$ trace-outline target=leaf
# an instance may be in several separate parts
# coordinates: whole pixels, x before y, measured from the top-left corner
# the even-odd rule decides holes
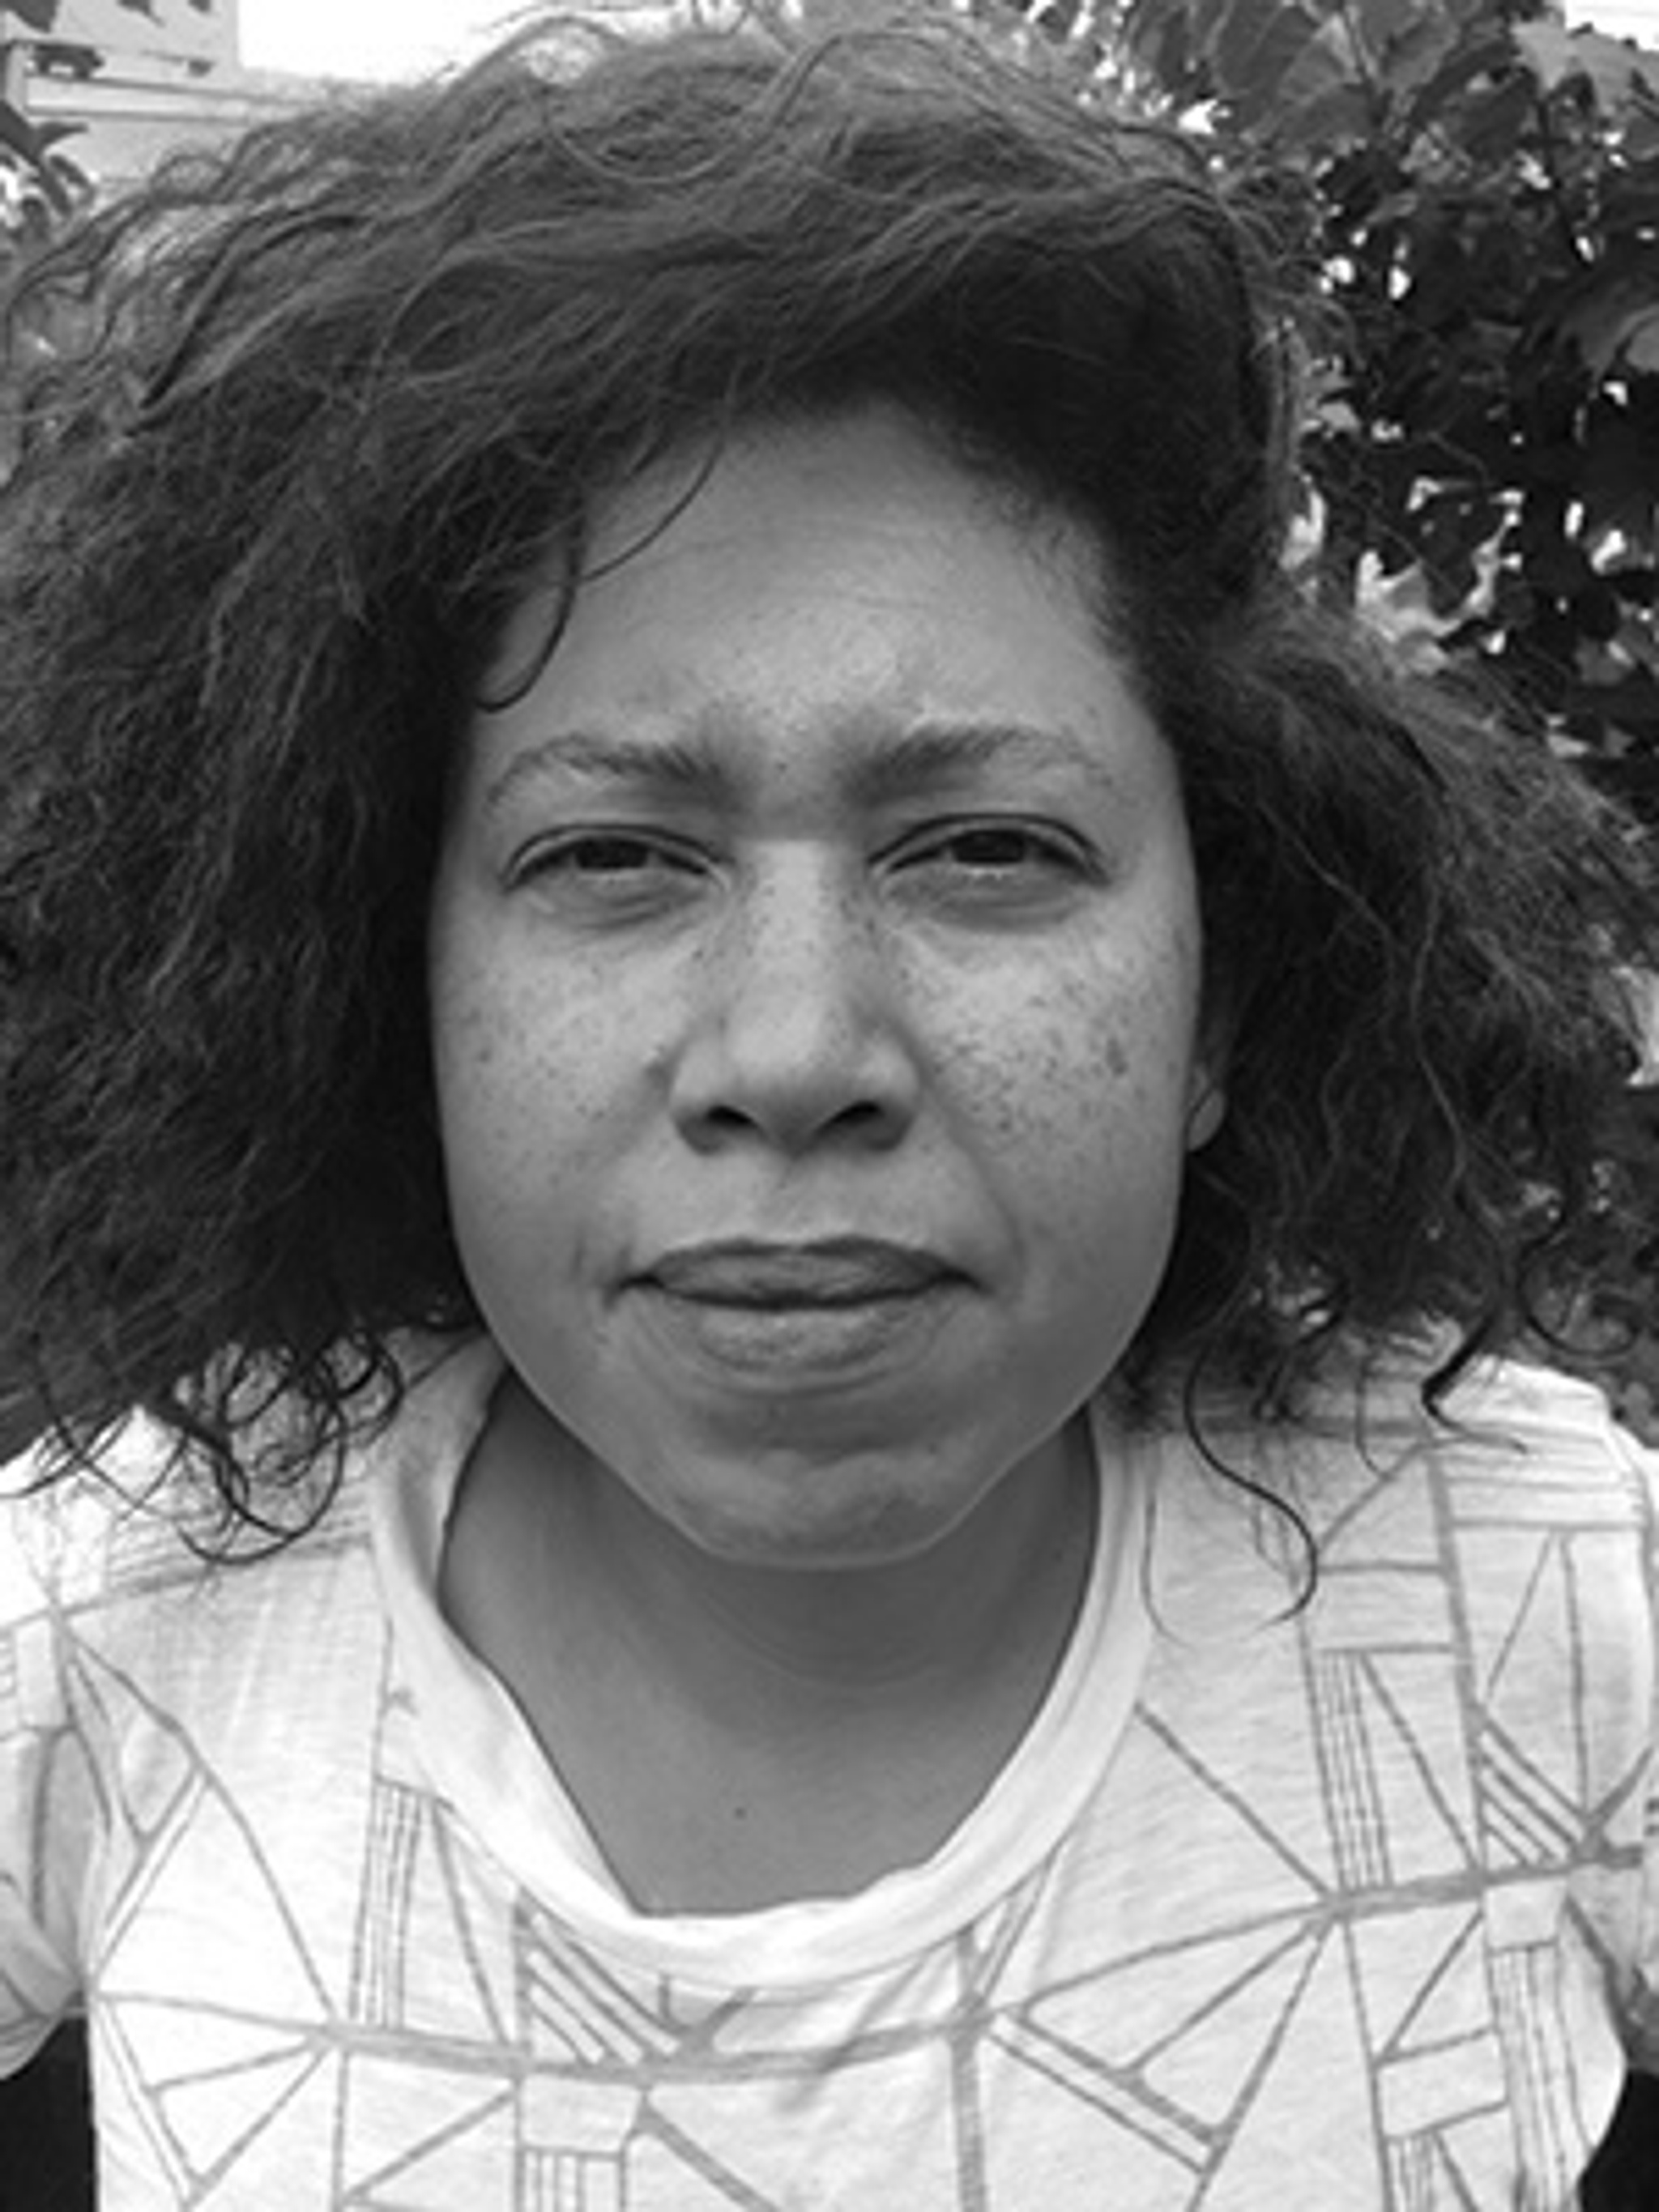
[[[1371,37],[1369,16],[1361,16],[1362,33],[1373,56],[1375,70],[1391,93],[1398,97],[1413,92],[1435,77],[1460,42],[1457,27],[1438,7],[1413,7],[1407,10],[1403,25],[1379,37]]]
[[[1644,369],[1659,368],[1659,256],[1639,238],[1633,250],[1599,274],[1595,286],[1559,320],[1559,334],[1575,347],[1590,374],[1599,383],[1619,365]]]
[[[1336,17],[1317,23],[1305,8],[1285,9],[1255,58],[1249,83],[1229,94],[1231,106],[1240,126],[1260,136],[1265,143],[1279,148],[1297,131],[1297,120],[1315,101],[1323,102],[1334,91],[1364,92],[1346,26]]]
[[[1369,137],[1376,129],[1375,103],[1361,85],[1352,82],[1333,82],[1293,106],[1285,106],[1274,120],[1273,137],[1275,146],[1285,151],[1331,152],[1355,145]]]
[[[1041,9],[1032,17],[1040,30],[1054,43],[1063,45],[1071,37],[1081,12],[1083,0],[1044,0]]]
[[[1501,503],[1486,491],[1452,487],[1431,491],[1407,518],[1421,561],[1431,611],[1442,619],[1454,616],[1476,591],[1481,579],[1475,556],[1493,543],[1505,521]]]
[[[1286,78],[1318,33],[1319,22],[1297,0],[1232,0],[1211,51],[1218,92],[1246,113],[1262,114],[1283,94]]]
[[[1601,199],[1600,212],[1601,222],[1610,238],[1622,243],[1633,234],[1639,244],[1642,234],[1652,234],[1659,229],[1659,175],[1643,175],[1639,170],[1632,175],[1615,171],[1607,179]]]
[[[1167,94],[1182,101],[1209,89],[1202,82],[1202,63],[1194,45],[1185,0],[1128,0],[1120,20],[1121,35],[1128,52],[1146,67]]]
[[[1359,48],[1356,64],[1374,88],[1381,88],[1392,100],[1402,100],[1435,76],[1466,39],[1457,8],[1447,0],[1343,0],[1338,13],[1354,28]]]
[[[1518,72],[1499,78],[1489,90],[1477,94],[1461,109],[1448,113],[1447,125],[1468,158],[1484,167],[1498,167],[1508,161],[1519,148],[1533,115],[1535,91],[1524,73]]]
[[[1216,73],[1218,87],[1227,96],[1250,93],[1256,56],[1270,40],[1275,41],[1288,62],[1311,35],[1312,27],[1300,7],[1277,0],[1231,0],[1218,20],[1209,42],[1209,52]]]
[[[1653,542],[1656,501],[1659,500],[1659,451],[1641,424],[1604,409],[1595,413],[1576,489],[1583,506],[1583,535],[1591,544],[1606,533],[1617,532],[1631,547],[1647,547]]]
[[[1577,715],[1591,714],[1641,735],[1659,734],[1659,684],[1646,669],[1626,672],[1616,683],[1606,684],[1576,684],[1570,691],[1567,711]]]
[[[1420,0],[1358,0],[1353,16],[1363,41],[1372,54],[1380,57],[1388,46],[1430,22],[1439,11]]]
[[[1480,76],[1495,77],[1513,58],[1507,34],[1485,34],[1454,47],[1443,66],[1428,78],[1413,99],[1406,118],[1413,136],[1433,126],[1448,104]]]
[[[1534,75],[1545,90],[1553,90],[1579,70],[1580,65],[1571,35],[1563,25],[1546,21],[1516,26],[1512,35]]]
[[[1659,90],[1659,55],[1583,27],[1570,33],[1556,22],[1539,21],[1516,26],[1513,34],[1517,47],[1544,91],[1552,92],[1578,78],[1589,81],[1602,113],[1614,118],[1632,101],[1641,86]]]

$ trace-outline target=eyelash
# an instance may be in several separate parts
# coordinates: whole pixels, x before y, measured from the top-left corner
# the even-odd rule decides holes
[[[905,836],[876,856],[885,866],[906,872],[962,857],[963,848],[1015,845],[1017,854],[986,855],[962,861],[960,873],[987,889],[1006,887],[1036,871],[1091,880],[1103,873],[1098,856],[1079,839],[1052,824],[1005,817],[971,817],[962,821],[938,823]],[[532,846],[514,861],[509,878],[512,887],[560,877],[602,893],[606,884],[616,896],[643,890],[645,878],[699,875],[710,865],[707,852],[653,830],[596,828],[567,832]],[[594,867],[582,863],[609,853],[613,865]],[[629,865],[614,865],[619,855],[629,855]]]
[[[1014,840],[1022,847],[1020,862],[981,859],[975,866],[985,872],[1008,873],[1031,860],[1064,870],[1087,872],[1089,853],[1077,840],[1048,825],[1023,822],[1017,819],[994,819],[939,825],[924,834],[909,861],[913,865],[946,856],[952,848]],[[902,847],[896,856],[903,865],[907,857]]]
[[[636,868],[585,869],[579,865],[585,855],[608,849],[631,852],[659,861],[673,861],[690,873],[701,864],[693,848],[678,847],[654,833],[592,830],[569,833],[532,847],[515,862],[513,872],[515,882],[550,873],[600,876],[640,872]]]

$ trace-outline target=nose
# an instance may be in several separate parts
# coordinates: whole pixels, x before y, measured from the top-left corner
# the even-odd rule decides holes
[[[830,868],[802,854],[768,869],[764,879],[734,896],[713,939],[706,945],[671,1079],[671,1111],[684,1138],[702,1152],[758,1140],[792,1156],[828,1145],[879,1152],[897,1145],[915,1117],[921,1083],[903,992],[876,918]]]

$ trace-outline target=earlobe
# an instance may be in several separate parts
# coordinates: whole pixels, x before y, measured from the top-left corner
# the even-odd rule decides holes
[[[1188,1152],[1200,1150],[1216,1136],[1225,1118],[1227,1101],[1224,1085],[1201,1065],[1194,1069],[1186,1122],[1186,1146]]]

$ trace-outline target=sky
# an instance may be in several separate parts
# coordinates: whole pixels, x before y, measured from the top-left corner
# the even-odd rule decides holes
[[[309,74],[394,76],[416,73],[462,57],[489,40],[492,27],[507,27],[520,0],[240,0],[240,40],[242,64],[252,69],[279,69]]]
[[[410,75],[461,58],[487,40],[491,27],[507,25],[523,0],[240,0],[241,59],[246,67],[362,76]],[[1645,44],[1659,48],[1659,0],[1567,0],[1570,20],[1591,21],[1616,35],[1640,37]]]

